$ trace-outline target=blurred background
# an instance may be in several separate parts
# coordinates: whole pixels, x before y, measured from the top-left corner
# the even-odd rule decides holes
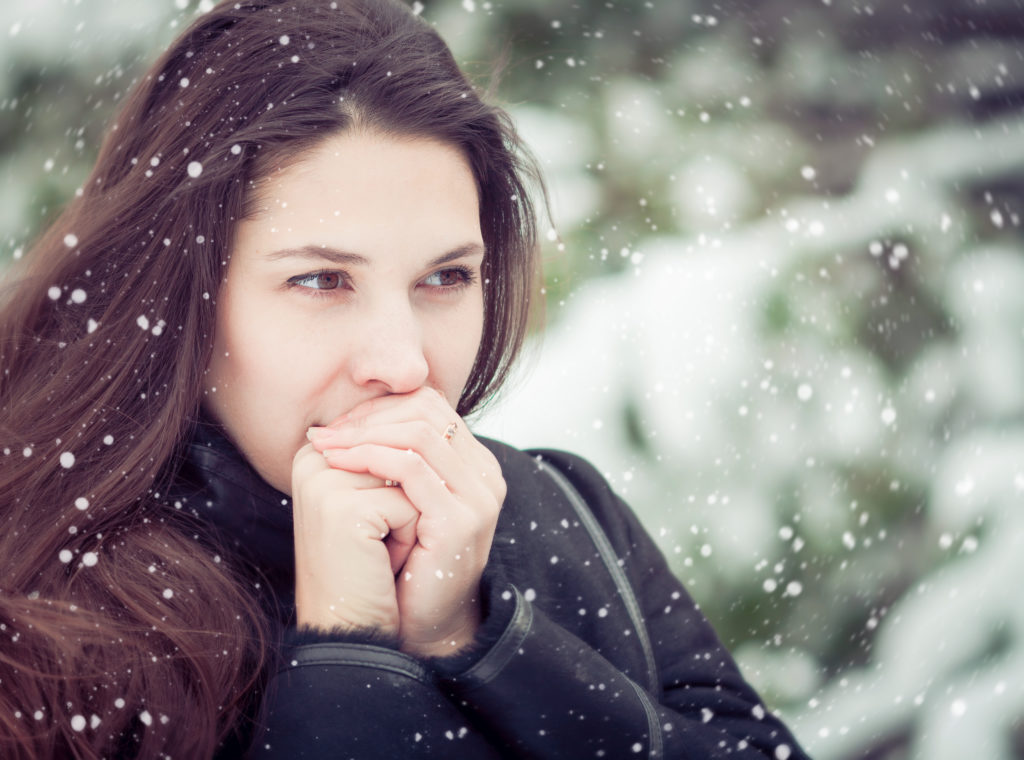
[[[490,0],[425,0],[414,5],[449,41],[458,59],[485,86],[496,59],[506,60],[498,92],[545,168],[554,215],[544,226],[548,331],[532,343],[520,375],[502,399],[476,421],[477,430],[522,446],[564,447],[591,457],[640,515],[752,681],[817,759],[1024,758],[1024,305],[1024,9],[1019,0]],[[26,254],[29,242],[85,178],[105,125],[133,82],[171,37],[210,4],[193,0],[6,0],[0,8],[0,267]]]

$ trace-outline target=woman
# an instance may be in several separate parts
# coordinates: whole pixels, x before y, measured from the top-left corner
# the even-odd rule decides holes
[[[588,463],[557,451],[525,454],[472,435],[462,418],[494,395],[524,338],[534,266],[534,215],[525,185],[531,173],[505,114],[481,101],[431,27],[394,0],[229,0],[195,22],[142,80],[107,135],[93,173],[73,202],[36,245],[4,297],[0,359],[2,553],[8,563],[0,596],[0,753],[5,757],[620,757],[803,757],[791,735],[759,702],[634,517]]]

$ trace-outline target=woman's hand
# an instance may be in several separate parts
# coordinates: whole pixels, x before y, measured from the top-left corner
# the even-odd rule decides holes
[[[412,524],[416,540],[410,547],[409,522],[405,520],[389,560],[399,570],[391,591],[397,604],[398,630],[403,650],[421,656],[441,656],[459,651],[471,642],[480,622],[480,579],[489,553],[506,486],[496,459],[472,434],[441,394],[428,387],[409,394],[382,396],[359,405],[326,428],[311,430],[314,448],[322,452],[332,472],[346,477],[369,476],[400,484],[398,488],[370,489],[404,501],[419,516]],[[379,593],[375,574],[373,593]]]
[[[404,564],[415,541],[415,527],[419,514],[397,489],[385,488],[382,480],[371,475],[350,473],[329,467],[323,456],[309,444],[299,450],[293,460],[292,485],[296,563],[296,608],[298,625],[316,628],[370,628],[394,635],[399,635],[399,612],[393,574]]]

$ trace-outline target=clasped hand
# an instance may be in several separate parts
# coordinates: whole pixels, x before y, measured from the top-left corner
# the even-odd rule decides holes
[[[361,404],[323,428],[310,428],[310,444],[303,446],[293,459],[292,482],[296,559],[296,606],[299,625],[322,629],[373,629],[398,636],[402,650],[417,656],[441,656],[458,652],[471,642],[480,624],[480,582],[507,487],[496,459],[471,433],[439,391],[423,388],[409,394],[382,396]]]

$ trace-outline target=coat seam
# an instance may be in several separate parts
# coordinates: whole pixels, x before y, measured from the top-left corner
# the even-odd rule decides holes
[[[387,671],[407,676],[426,684],[432,684],[428,671],[415,660],[405,661],[407,656],[391,650],[384,650],[366,645],[339,642],[331,643],[302,645],[300,649],[307,649],[305,653],[295,650],[289,662],[279,670],[277,674],[307,666],[323,666],[327,665],[354,666]],[[364,659],[355,655],[357,651],[370,655]],[[331,654],[339,649],[344,649],[344,654]]]
[[[660,724],[656,709],[652,703],[648,694],[641,686],[630,680],[630,683],[633,687],[644,709],[647,718],[650,741],[650,749],[648,757],[652,760],[662,757],[663,753],[663,742]]]
[[[308,667],[327,666],[352,666],[385,671],[405,676],[430,686],[430,682],[422,678],[422,674],[396,666],[351,659],[324,659],[322,660],[307,660],[282,669],[277,675]]]
[[[613,579],[617,590],[625,605],[632,623],[637,633],[647,668],[648,688],[655,694],[659,689],[659,681],[653,651],[639,603],[623,571],[607,536],[577,490],[559,470],[538,457],[537,462],[541,469],[545,470],[564,493],[593,541],[606,568]]]

